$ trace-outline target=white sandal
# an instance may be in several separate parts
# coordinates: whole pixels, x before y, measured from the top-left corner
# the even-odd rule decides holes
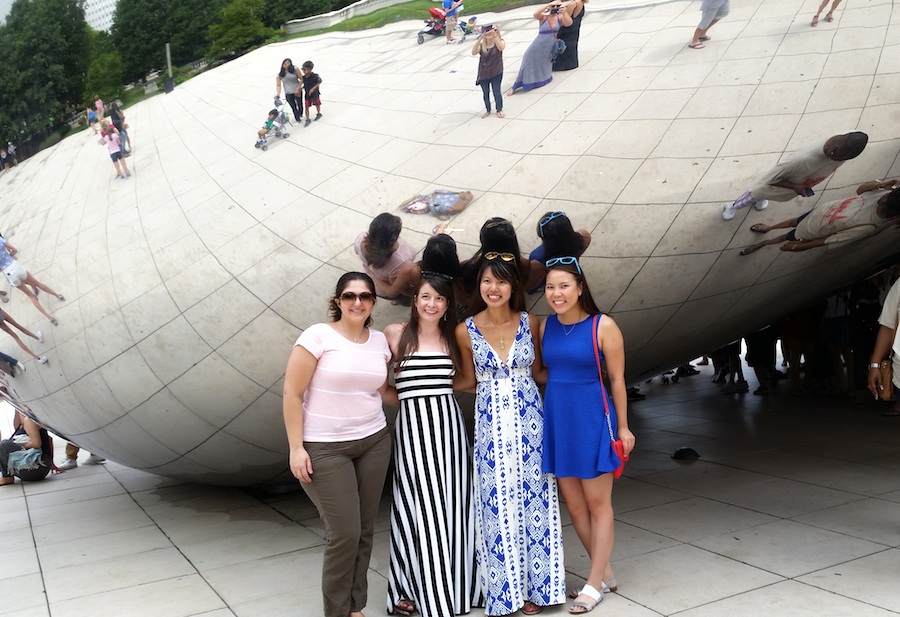
[[[602,586],[600,591],[604,594],[618,591],[617,579],[613,576],[607,581],[602,581]],[[569,593],[569,597],[572,599],[576,599],[581,592],[581,588],[576,587],[572,589]]]
[[[593,610],[603,599],[603,593],[599,591],[589,584],[585,584],[580,591],[580,595],[584,595],[590,598],[593,601],[590,603],[576,600],[571,603],[568,610],[569,613],[575,615],[587,613]],[[577,609],[584,609],[582,610],[575,610]]]

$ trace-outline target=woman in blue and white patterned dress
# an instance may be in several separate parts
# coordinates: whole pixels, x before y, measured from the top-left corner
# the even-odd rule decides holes
[[[559,502],[555,476],[541,472],[543,423],[541,398],[531,370],[545,373],[536,339],[539,328],[538,320],[526,312],[523,289],[517,269],[517,257],[510,253],[484,253],[479,275],[480,311],[457,327],[456,337],[463,358],[456,384],[457,389],[469,389],[477,384],[475,431],[476,556],[486,594],[486,614],[490,616],[506,615],[520,610],[527,615],[535,615],[545,606],[565,602],[565,578]]]

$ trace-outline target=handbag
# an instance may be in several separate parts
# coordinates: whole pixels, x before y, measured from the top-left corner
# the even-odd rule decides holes
[[[891,401],[895,400],[895,395],[893,381],[892,361],[890,359],[881,362],[880,369],[881,376],[882,390],[879,395],[879,399],[887,401]]]
[[[600,315],[595,315],[592,321],[592,335],[593,349],[598,370],[598,376],[600,381],[602,398],[607,425],[610,436],[611,446],[620,462],[618,467],[613,472],[614,479],[617,479],[621,477],[624,471],[625,463],[629,460],[630,456],[626,454],[622,440],[616,439],[612,427],[607,393],[603,379],[603,372],[599,355],[599,348],[597,336],[597,327]]]
[[[550,58],[551,62],[554,62],[559,54],[565,53],[567,46],[565,41],[558,38],[557,34],[553,29],[552,25],[550,25],[550,31],[553,35],[555,40],[553,45],[550,50]]]

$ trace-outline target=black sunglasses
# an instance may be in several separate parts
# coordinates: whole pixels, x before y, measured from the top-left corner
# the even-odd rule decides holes
[[[376,296],[370,292],[354,293],[355,292],[344,291],[340,296],[340,300],[349,302],[354,303],[358,300],[362,302],[374,302]]]

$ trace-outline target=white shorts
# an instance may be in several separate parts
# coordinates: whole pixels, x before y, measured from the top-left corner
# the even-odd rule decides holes
[[[25,280],[29,276],[27,271],[19,262],[15,261],[3,271],[7,279],[10,284],[15,287],[19,287]]]

